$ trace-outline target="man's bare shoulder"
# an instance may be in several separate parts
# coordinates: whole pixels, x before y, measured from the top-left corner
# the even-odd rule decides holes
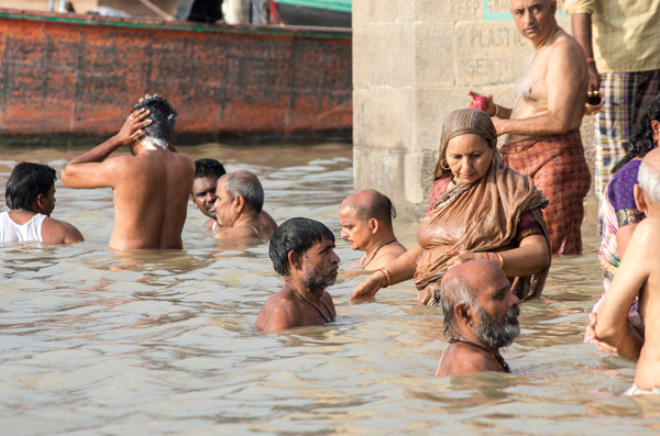
[[[437,375],[441,377],[462,376],[484,371],[498,371],[499,369],[495,364],[493,358],[475,350],[470,349],[466,347],[455,344],[450,344],[444,354],[438,368]]]
[[[42,232],[42,237],[45,243],[70,243],[79,242],[84,240],[83,236],[77,228],[68,222],[58,220],[53,218],[48,217],[43,221]]]
[[[584,55],[584,51],[575,38],[560,28],[558,37],[551,43],[552,53],[551,57],[558,56],[569,56],[572,58],[576,56],[582,59],[586,62],[586,59]]]
[[[297,302],[294,295],[294,291],[286,287],[281,290],[267,299],[258,316],[256,322],[256,327],[265,332],[273,332],[295,327],[297,327],[299,323],[297,309]]]

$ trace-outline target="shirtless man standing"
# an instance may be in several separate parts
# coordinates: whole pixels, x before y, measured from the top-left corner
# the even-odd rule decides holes
[[[500,348],[510,345],[520,332],[518,298],[509,291],[510,284],[504,272],[492,262],[477,260],[467,262],[450,268],[442,280],[440,292],[436,291],[436,305],[439,293],[444,316],[445,334],[450,335],[449,345],[444,351],[437,369],[437,376],[442,377],[465,375],[483,371],[511,372],[499,352]]]
[[[406,248],[396,240],[392,224],[392,218],[397,214],[389,198],[375,190],[363,190],[345,198],[342,202],[339,209],[339,221],[342,229],[341,234],[351,245],[352,249],[366,252],[360,261],[362,268],[369,270],[376,270],[384,266],[389,262],[406,252]]]
[[[580,253],[582,249],[580,228],[584,213],[582,202],[589,189],[590,178],[579,131],[587,95],[588,74],[584,52],[576,40],[558,26],[555,18],[556,0],[511,0],[511,10],[517,27],[523,36],[530,40],[535,50],[531,63],[517,85],[515,107],[511,109],[495,104],[491,96],[487,96],[486,111],[493,119],[498,135],[509,134],[501,152],[505,163],[511,168],[523,174],[530,176],[549,201],[549,205],[542,212],[548,225],[552,252],[560,254],[571,254]]]
[[[595,339],[615,347],[610,350],[629,360],[637,361],[634,384],[626,393],[627,395],[648,394],[660,394],[660,149],[655,149],[645,156],[639,170],[638,183],[634,188],[634,196],[640,210],[645,212],[646,218],[637,225],[621,263],[613,280],[593,321],[595,329]],[[644,323],[644,336],[627,321],[629,309],[639,294],[639,311]]]
[[[264,215],[262,209],[264,201],[264,193],[263,188],[256,175],[247,171],[236,171],[225,175],[219,179],[216,189],[216,199],[212,211],[220,226],[215,238],[219,240],[245,240],[250,239],[269,240],[278,225],[271,219],[264,221]]]
[[[331,295],[324,290],[336,280],[340,260],[334,251],[334,235],[326,226],[319,222],[305,218],[293,218],[286,221],[275,231],[270,242],[269,255],[277,273],[284,277],[285,285],[281,290],[266,301],[256,321],[256,327],[265,332],[275,332],[296,327],[320,325],[334,321],[336,314]]]
[[[181,233],[186,219],[188,197],[191,191],[195,168],[190,158],[176,152],[169,142],[176,118],[176,113],[165,98],[146,96],[132,111],[119,133],[100,145],[69,162],[61,177],[66,186],[73,188],[93,188],[112,187],[115,212],[115,221],[109,244],[111,249],[121,250],[151,248],[156,249],[182,249]],[[128,147],[132,155],[109,158],[110,154],[123,147]]]

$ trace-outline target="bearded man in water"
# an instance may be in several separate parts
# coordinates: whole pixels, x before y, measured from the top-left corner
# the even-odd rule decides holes
[[[450,268],[441,281],[441,291],[436,291],[436,303],[441,302],[444,316],[445,333],[450,335],[449,343],[440,360],[437,371],[439,377],[466,375],[483,371],[511,372],[509,367],[500,354],[500,348],[510,345],[520,332],[518,298],[509,291],[510,284],[504,272],[491,261],[474,260]]]

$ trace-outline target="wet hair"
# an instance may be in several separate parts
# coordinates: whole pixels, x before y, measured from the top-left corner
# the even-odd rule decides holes
[[[635,126],[632,134],[629,139],[630,143],[630,148],[622,162],[625,163],[637,157],[641,158],[645,156],[648,152],[657,147],[657,143],[653,138],[653,132],[651,126],[653,120],[660,122],[660,94],[651,103],[649,107],[640,120]]]
[[[47,196],[56,179],[56,174],[55,170],[47,165],[27,162],[23,162],[16,165],[12,171],[7,182],[5,194],[5,200],[7,205],[10,210],[22,209],[32,211],[32,206],[34,202],[40,194]]]
[[[639,186],[646,194],[650,203],[656,203],[660,202],[660,175],[656,172],[654,167],[643,161],[641,162],[638,174],[638,182]]]
[[[262,209],[264,201],[264,193],[263,188],[256,175],[248,171],[237,171],[223,175],[222,180],[225,189],[229,195],[232,201],[239,195],[241,195],[249,207],[258,213],[260,213]]]
[[[168,141],[174,129],[177,113],[167,100],[163,98],[154,96],[145,99],[133,107],[131,113],[143,108],[148,109],[150,113],[144,120],[152,120],[151,124],[142,128],[146,137]]]
[[[226,174],[226,171],[222,163],[214,159],[203,158],[197,160],[194,162],[195,168],[195,178],[199,178],[214,177],[219,178]]]
[[[367,221],[372,218],[376,219],[387,226],[392,226],[392,221],[396,216],[396,210],[390,199],[388,197],[377,191],[371,190],[374,194],[373,200],[366,208],[363,203],[354,202],[349,200],[347,203],[343,204],[343,207],[347,207],[354,210],[357,218],[362,221]]]
[[[477,300],[472,290],[463,277],[459,275],[453,275],[442,279],[440,290],[435,292],[434,299],[434,304],[439,304],[442,306],[444,321],[444,334],[450,336],[454,333],[455,324],[454,307],[461,304],[471,308],[477,308]]]
[[[329,228],[320,222],[306,218],[296,217],[287,220],[279,226],[272,236],[269,245],[269,256],[272,260],[275,271],[282,276],[288,275],[290,271],[290,267],[288,257],[289,251],[293,251],[300,255],[304,255],[310,247],[316,243],[321,241],[323,236],[325,236],[334,242],[335,238]]]

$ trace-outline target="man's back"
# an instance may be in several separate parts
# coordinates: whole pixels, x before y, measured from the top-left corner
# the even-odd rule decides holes
[[[135,156],[123,156],[108,160],[108,164],[117,168],[117,172],[121,174],[114,183],[113,192],[115,207],[115,222],[109,246],[115,249],[136,249],[143,248],[176,249],[182,248],[181,232],[186,218],[188,197],[191,190],[194,174],[194,168],[190,159],[183,155],[168,150],[142,151]]]

